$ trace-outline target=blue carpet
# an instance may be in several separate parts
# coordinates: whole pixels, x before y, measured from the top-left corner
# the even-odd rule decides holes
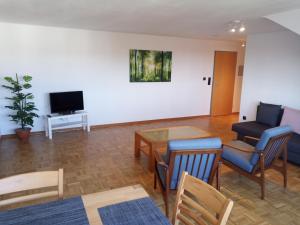
[[[98,209],[101,219],[104,225],[171,225],[167,218],[164,216],[160,210],[154,203],[150,198],[142,198],[140,199],[134,200],[108,206],[104,207]]]
[[[57,201],[31,206],[16,209],[0,212],[0,224],[3,225],[59,225],[89,225],[87,217],[81,197],[76,197],[68,199]]]

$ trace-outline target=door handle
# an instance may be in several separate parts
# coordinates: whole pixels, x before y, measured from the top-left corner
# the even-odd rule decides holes
[[[211,85],[211,77],[209,77],[208,80],[208,85]]]

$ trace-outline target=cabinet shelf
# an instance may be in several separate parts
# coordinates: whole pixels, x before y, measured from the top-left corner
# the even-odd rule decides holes
[[[50,139],[52,139],[52,131],[54,130],[70,128],[76,128],[81,127],[88,132],[90,131],[90,127],[88,121],[88,116],[87,112],[78,112],[74,114],[64,115],[49,115],[45,116],[45,130],[46,136]]]

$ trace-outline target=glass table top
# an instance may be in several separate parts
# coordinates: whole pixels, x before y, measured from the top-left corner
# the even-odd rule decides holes
[[[184,139],[195,138],[206,138],[211,137],[210,133],[199,128],[190,126],[176,126],[178,127],[173,127],[163,128],[153,129],[138,131],[137,133],[141,136],[148,141],[153,142],[166,142],[170,140]]]

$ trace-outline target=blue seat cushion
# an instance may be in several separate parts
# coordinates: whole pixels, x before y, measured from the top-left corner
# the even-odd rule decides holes
[[[180,155],[176,156],[174,163],[173,174],[170,174],[170,189],[176,189],[182,173],[184,171],[186,171],[193,176],[198,178],[206,182],[208,182],[212,169],[213,164],[215,160],[215,154],[205,154],[200,150],[213,149],[217,149],[221,150],[222,143],[220,138],[205,138],[203,139],[174,140],[170,141],[169,140],[167,153],[163,157],[166,164],[169,164],[170,154],[172,151],[181,150],[181,151],[188,150],[199,150],[199,154],[187,155]],[[165,180],[165,173],[163,167],[157,164],[157,169],[159,177],[161,180],[164,187],[166,187]]]
[[[200,138],[198,139],[194,139],[176,140],[172,140],[168,142],[168,149],[172,151],[172,150],[176,150],[195,149],[209,149],[220,148],[222,144],[221,139],[219,138]]]
[[[292,132],[292,128],[290,126],[286,125],[282,126],[268,129],[264,131],[261,137],[256,146],[256,150],[261,151],[263,151],[267,145],[270,139],[276,136],[287,133]],[[257,154],[253,154],[251,161],[252,164],[256,164],[257,163],[259,159],[259,155]]]
[[[206,149],[216,149],[221,148],[222,144],[222,142],[220,138],[203,138],[199,139],[194,139],[176,140],[172,140],[168,142],[168,147],[166,155],[165,154],[164,158],[168,164],[169,161],[169,156],[171,151],[182,150],[187,150]]]
[[[255,164],[252,164],[251,161],[252,155],[256,153],[250,153],[237,150],[226,145],[224,145],[223,148],[222,158],[228,161],[249,173],[252,172],[253,168],[254,168]],[[230,145],[240,148],[246,149],[250,151],[254,151],[254,150],[253,146],[241,141],[234,141],[230,143]]]
[[[268,129],[264,131],[259,141],[256,146],[256,149],[259,150],[264,150],[268,143],[271,138],[276,136],[291,132],[293,131],[291,127],[287,125],[283,125],[285,126],[281,126]]]

